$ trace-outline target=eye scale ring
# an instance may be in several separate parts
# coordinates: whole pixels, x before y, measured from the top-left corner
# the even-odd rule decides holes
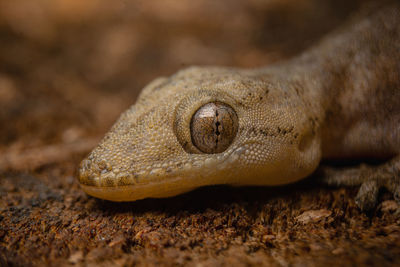
[[[204,105],[197,110],[191,119],[190,128],[192,142],[194,146],[198,148],[201,152],[209,154],[221,153],[227,149],[233,141],[236,135],[238,128],[238,118],[236,113],[232,107],[227,104],[220,102],[212,102]]]

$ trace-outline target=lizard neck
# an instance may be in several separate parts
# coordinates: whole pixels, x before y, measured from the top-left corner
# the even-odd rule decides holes
[[[298,95],[311,112],[318,120],[322,142],[323,157],[350,156],[366,156],[370,153],[379,155],[379,147],[375,148],[368,147],[369,152],[361,148],[362,141],[349,140],[355,136],[372,135],[364,130],[373,130],[380,127],[378,121],[396,114],[400,114],[400,109],[397,98],[400,86],[400,52],[398,44],[400,43],[400,27],[399,4],[395,3],[381,9],[377,12],[362,14],[354,19],[348,27],[344,27],[322,39],[320,43],[297,57],[285,62],[259,69],[255,72],[263,80],[285,81],[287,89]],[[375,140],[364,140],[363,143],[379,143]],[[348,143],[354,144],[350,148]],[[385,152],[389,150],[382,147]]]

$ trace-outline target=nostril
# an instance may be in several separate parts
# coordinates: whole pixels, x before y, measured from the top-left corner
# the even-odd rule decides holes
[[[92,167],[91,169],[95,171],[103,174],[109,172],[113,170],[112,166],[108,162],[104,160],[99,160],[101,161],[92,162]]]
[[[99,171],[100,170],[105,170],[107,167],[107,165],[105,161],[103,160],[97,163]]]

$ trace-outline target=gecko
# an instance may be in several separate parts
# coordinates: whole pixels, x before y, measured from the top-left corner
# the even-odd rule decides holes
[[[90,196],[113,201],[133,201],[146,198],[162,198],[174,196],[203,186],[224,184],[235,186],[272,186],[289,184],[310,176],[318,167],[322,159],[342,159],[373,158],[383,160],[380,165],[362,165],[343,168],[323,167],[320,178],[323,183],[339,186],[360,186],[355,201],[362,210],[369,210],[376,205],[380,188],[386,188],[399,201],[400,195],[400,3],[390,2],[351,18],[343,27],[333,31],[309,49],[290,59],[263,67],[251,69],[227,67],[191,67],[184,69],[169,77],[158,77],[143,89],[135,104],[125,111],[93,151],[81,162],[78,177],[81,188]]]

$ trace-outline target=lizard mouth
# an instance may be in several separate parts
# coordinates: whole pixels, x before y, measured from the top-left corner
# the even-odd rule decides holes
[[[82,188],[87,194],[99,198],[114,201],[133,201],[146,198],[161,198],[174,196],[202,186],[222,184],[241,185],[281,185],[298,180],[311,172],[314,168],[301,169],[302,173],[296,175],[286,166],[291,166],[295,158],[303,155],[295,152],[298,147],[290,144],[278,143],[272,140],[266,147],[277,149],[268,151],[271,154],[283,145],[287,145],[287,153],[268,158],[267,161],[259,161],[264,158],[256,148],[262,145],[257,141],[251,141],[241,146],[229,149],[223,153],[211,155],[197,154],[183,162],[174,162],[174,166],[169,166],[164,163],[146,167],[137,173],[120,171],[117,167],[112,168],[103,162],[92,162],[90,157],[82,162],[79,176],[79,180]]]
[[[181,162],[176,161],[172,164],[158,163],[154,165],[144,167],[138,172],[121,171],[116,167],[112,167],[103,161],[93,163],[91,158],[82,161],[79,176],[79,181],[82,188],[87,194],[99,198],[114,201],[133,201],[145,198],[161,198],[174,196],[202,186],[222,184],[241,185],[280,185],[295,181],[305,175],[295,175],[287,166],[293,165],[293,159],[302,155],[295,153],[296,145],[273,142],[268,143],[268,148],[288,146],[287,153],[273,157],[261,162],[260,159],[264,158],[256,148],[261,146],[260,142],[254,140],[241,146],[237,146],[219,154],[209,155],[196,154]],[[308,168],[302,171],[308,173],[314,169]]]
[[[124,176],[117,177],[109,174],[96,176],[89,171],[81,170],[79,178],[81,188],[88,194],[98,198],[114,201],[133,201],[148,198],[161,198],[173,196],[190,191],[198,187],[217,183],[216,182],[216,175],[211,175],[205,176],[197,174],[198,175],[193,175],[193,170],[191,171],[188,169],[173,174],[151,173],[144,177],[134,177],[134,175]]]
[[[209,156],[197,155],[194,161],[175,163],[176,168],[155,168],[135,173],[119,172],[110,167],[100,163],[96,163],[89,159],[82,160],[79,172],[79,180],[81,188],[88,194],[95,197],[113,201],[133,201],[145,198],[158,198],[169,197],[193,190],[198,187],[214,184],[227,184],[232,182],[232,178],[236,173],[230,167],[227,172],[227,166],[237,160],[244,151],[243,147],[239,147],[214,156],[211,160]]]

